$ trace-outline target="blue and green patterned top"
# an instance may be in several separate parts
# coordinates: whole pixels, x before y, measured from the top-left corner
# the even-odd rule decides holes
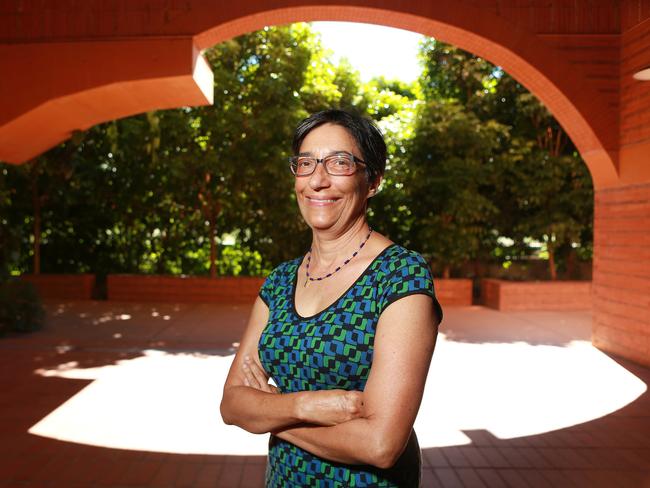
[[[430,268],[421,255],[396,244],[392,244],[381,252],[341,297],[319,313],[304,318],[296,312],[295,297],[298,270],[302,257],[283,263],[273,270],[261,287],[260,296],[269,308],[269,320],[261,335],[258,346],[261,363],[282,393],[327,389],[364,390],[373,360],[373,345],[377,323],[383,310],[397,299],[414,294],[425,294],[432,297],[440,321],[442,310],[435,296]],[[421,463],[420,451],[413,431],[408,446],[396,464],[388,470],[366,465],[350,465],[329,461],[271,435],[266,473],[266,486],[270,488],[309,487],[419,487]]]

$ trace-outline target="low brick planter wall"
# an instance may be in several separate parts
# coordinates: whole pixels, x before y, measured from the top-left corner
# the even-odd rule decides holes
[[[46,299],[91,300],[96,277],[92,274],[25,274],[20,276],[20,280],[26,281],[32,283],[36,288],[41,298]]]
[[[434,278],[434,283],[435,293],[438,300],[443,308],[446,306],[468,306],[472,305],[472,279],[450,279]]]
[[[212,303],[226,303],[249,304],[253,303],[264,280],[260,277],[220,277],[213,279],[204,277],[184,276],[138,275],[107,275],[107,300],[138,302]]]
[[[591,281],[557,281],[521,282],[492,279],[482,279],[481,284],[481,297],[484,305],[495,309],[507,311],[524,310],[578,310],[591,308]]]

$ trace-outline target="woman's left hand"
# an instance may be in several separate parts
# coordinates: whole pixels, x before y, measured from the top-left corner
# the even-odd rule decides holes
[[[280,392],[278,388],[268,383],[268,376],[259,364],[248,356],[245,356],[242,368],[243,374],[244,372],[246,386],[248,386],[264,392],[279,394]]]

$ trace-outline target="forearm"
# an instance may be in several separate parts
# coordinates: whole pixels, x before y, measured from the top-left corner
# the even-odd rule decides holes
[[[386,438],[373,420],[365,418],[358,418],[333,426],[303,426],[289,427],[275,433],[280,438],[296,445],[310,452],[315,455],[332,461],[350,464],[368,464],[383,468],[391,467],[397,456],[394,449],[389,448],[390,439]]]
[[[252,433],[260,434],[277,430],[301,422],[299,414],[298,400],[300,393],[275,394],[266,392],[247,386],[233,386],[225,389],[220,408],[222,417],[225,423],[231,425],[236,425]]]
[[[264,432],[280,430],[285,427],[301,423],[320,426],[328,426],[340,424],[362,416],[364,402],[362,391],[330,390],[304,391],[279,395],[276,388],[269,385],[266,373],[258,363],[246,357],[242,366],[243,380],[246,386],[233,386],[224,388],[224,401],[222,401],[222,415],[226,423],[233,423],[252,432]],[[267,402],[252,409],[248,406],[258,399]],[[230,412],[236,412],[239,420],[231,420]],[[256,396],[249,393],[252,388],[254,392],[266,394],[267,396]],[[274,397],[286,397],[277,402]]]

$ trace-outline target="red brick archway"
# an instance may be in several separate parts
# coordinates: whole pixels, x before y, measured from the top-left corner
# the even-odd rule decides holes
[[[323,5],[311,0],[258,0],[219,6],[198,0],[160,4],[139,0],[122,3],[96,0],[70,6],[43,7],[34,3],[5,9],[0,15],[0,70],[11,75],[0,77],[0,159],[20,164],[64,139],[74,130],[87,128],[97,123],[152,109],[211,103],[211,76],[199,51],[220,41],[267,25],[310,20],[343,20],[375,23],[408,29],[447,41],[497,63],[530,89],[550,108],[578,147],[591,172],[597,192],[596,201],[594,287],[594,344],[650,365],[650,256],[647,252],[650,227],[650,84],[632,80],[632,73],[650,64],[650,3],[646,0],[597,0],[569,5],[561,0],[527,4],[495,0],[428,2],[416,0],[358,0],[353,4],[339,0]]]
[[[197,2],[192,12],[192,40],[138,41],[133,40],[96,43],[48,44],[48,50],[55,48],[55,53],[45,53],[40,43],[22,47],[22,57],[14,56],[13,63],[40,61],[52,71],[61,73],[59,93],[45,93],[46,101],[35,107],[25,106],[0,134],[0,147],[7,145],[0,157],[13,162],[25,161],[34,153],[20,139],[22,134],[53,131],[43,142],[50,144],[59,142],[68,131],[155,108],[211,103],[210,79],[198,51],[235,36],[271,25],[308,20],[340,20],[376,23],[410,30],[438,38],[481,56],[500,66],[526,86],[546,104],[570,135],[590,169],[596,187],[613,186],[617,179],[616,131],[610,130],[618,119],[605,98],[599,96],[598,87],[587,82],[587,76],[580,67],[573,65],[547,42],[540,43],[537,34],[515,27],[504,18],[460,2],[447,2],[433,6],[422,2],[366,2],[368,6],[331,5],[325,6],[287,6],[290,2],[276,2],[276,8],[269,9],[270,2],[248,2],[247,11],[234,9],[226,15],[204,2]],[[79,57],[88,69],[96,69],[93,58],[109,64],[113,80],[96,77],[85,86],[70,80],[70,73],[84,66],[56,66],[64,60],[75,62]],[[160,71],[173,66],[185,71],[174,90],[172,77],[156,77]],[[600,49],[591,55],[600,58],[606,50]],[[121,102],[102,107],[108,99]],[[66,131],[61,131],[61,123],[67,123]],[[142,58],[154,62],[138,63]],[[152,52],[158,52],[154,59],[150,58]],[[79,106],[90,108],[81,112]]]

